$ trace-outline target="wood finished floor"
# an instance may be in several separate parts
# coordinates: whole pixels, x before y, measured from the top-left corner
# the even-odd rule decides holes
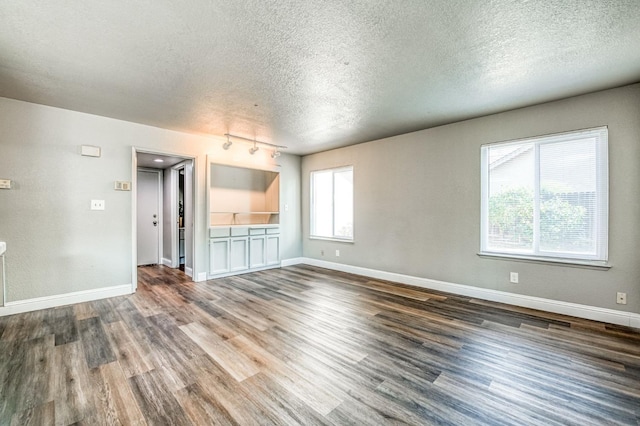
[[[285,424],[444,424],[539,425],[640,424],[640,333],[636,330],[429,291],[306,266],[296,266],[192,284],[182,272],[162,267],[140,267],[137,294],[0,318],[0,425],[118,424],[130,425]]]

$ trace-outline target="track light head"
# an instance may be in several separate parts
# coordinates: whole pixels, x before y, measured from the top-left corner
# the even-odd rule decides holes
[[[255,142],[254,145],[251,149],[250,147],[249,153],[252,155],[260,149],[256,146]]]
[[[281,154],[281,152],[277,149],[271,154],[271,158],[275,158],[274,159],[280,156]]]
[[[227,136],[227,142],[223,144],[223,148],[224,150],[228,150],[232,144],[232,140],[231,142],[228,134]]]

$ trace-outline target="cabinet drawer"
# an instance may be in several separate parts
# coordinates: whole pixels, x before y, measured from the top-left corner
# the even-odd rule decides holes
[[[210,228],[209,233],[210,238],[227,237],[231,236],[230,235],[230,228],[226,227],[222,228]]]
[[[264,235],[265,233],[265,229],[263,228],[252,228],[250,229],[249,230],[249,235]]]
[[[280,232],[279,228],[266,228],[266,233],[269,234],[279,234]]]
[[[249,228],[245,227],[241,227],[237,228],[233,227],[235,228],[231,228],[231,236],[245,236],[249,235]]]

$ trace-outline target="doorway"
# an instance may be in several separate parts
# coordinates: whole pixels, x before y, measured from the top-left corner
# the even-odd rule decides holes
[[[194,263],[194,226],[195,158],[179,155],[143,150],[134,148],[132,150],[132,161],[135,179],[133,183],[133,214],[132,223],[134,227],[133,234],[133,265],[132,278],[134,291],[137,286],[137,266],[156,264],[182,270],[193,279]]]

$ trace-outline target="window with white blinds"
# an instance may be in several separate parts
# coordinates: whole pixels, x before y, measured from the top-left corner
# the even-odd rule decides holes
[[[481,254],[572,260],[581,262],[606,263],[608,243],[608,134],[607,126],[590,129],[508,142],[483,145],[481,149],[482,167],[482,199]]]
[[[335,169],[316,171],[311,172],[310,178],[311,186],[310,191],[311,197],[311,216],[310,237],[348,241],[353,241],[353,166],[348,166]]]

